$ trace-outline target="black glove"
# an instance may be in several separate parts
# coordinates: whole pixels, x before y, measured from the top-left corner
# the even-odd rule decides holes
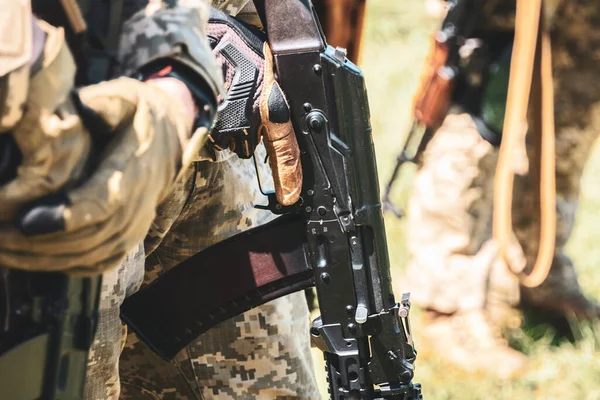
[[[274,76],[273,56],[262,32],[246,25],[214,9],[211,16],[207,30],[208,38],[218,63],[222,68],[227,96],[218,106],[218,118],[209,138],[209,147],[216,150],[221,150],[227,147],[234,151],[242,158],[250,158],[262,137],[264,141],[273,175],[276,197],[279,203],[285,206],[295,204],[299,198],[302,186],[302,172],[300,160],[300,152],[292,124],[290,111],[286,98]]]
[[[250,158],[260,140],[259,128],[261,123],[259,108],[259,102],[264,83],[264,61],[263,46],[266,38],[263,32],[245,24],[213,8],[208,24],[207,33],[214,55],[222,68],[227,98],[222,100],[218,108],[218,119],[211,133],[209,145],[216,150],[221,150],[229,148],[242,158]]]

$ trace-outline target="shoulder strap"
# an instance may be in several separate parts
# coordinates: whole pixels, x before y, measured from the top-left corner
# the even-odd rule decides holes
[[[319,51],[325,47],[325,38],[320,25],[314,21],[314,9],[310,0],[297,0],[291,1],[269,0],[253,0],[267,35],[269,44],[273,53],[276,57],[285,54],[310,52]],[[288,22],[289,15],[295,15],[294,24],[291,26]]]
[[[542,15],[542,0],[517,0],[515,32],[504,126],[494,184],[493,236],[499,247],[500,253],[512,270],[519,275],[521,284],[527,287],[538,287],[546,278],[550,269],[554,255],[556,228],[556,212],[554,102],[551,57],[551,44],[548,30]],[[519,148],[524,154],[525,136],[527,129],[527,114],[530,95],[533,115],[532,133],[534,137],[536,155],[532,163],[532,174],[539,183],[538,200],[541,221],[538,254],[534,265],[528,276],[523,270],[523,266],[511,265],[508,255],[508,247],[513,240],[512,221],[512,209],[513,187],[515,170],[514,157]]]

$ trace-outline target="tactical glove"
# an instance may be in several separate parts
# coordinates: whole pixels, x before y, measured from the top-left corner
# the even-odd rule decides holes
[[[111,139],[96,169],[79,187],[44,198],[26,210],[19,219],[20,231],[12,227],[4,227],[0,231],[0,265],[16,268],[38,270],[67,270],[72,273],[91,274],[116,265],[129,250],[142,240],[154,219],[156,206],[170,191],[185,163],[186,153],[193,153],[203,146],[208,133],[206,128],[190,137],[191,123],[182,110],[182,103],[178,98],[154,85],[127,78],[115,80],[84,88],[79,93],[81,99],[105,124],[105,135]]]
[[[193,70],[194,90],[178,80],[167,77],[143,83],[128,77],[73,91],[74,65],[61,30],[46,26],[48,35],[41,71],[31,79],[25,113],[10,132],[23,156],[16,178],[0,188],[0,215],[11,222],[0,225],[0,266],[37,271],[66,271],[72,274],[92,275],[117,265],[129,250],[143,240],[154,218],[157,204],[167,196],[191,163],[201,157],[208,132],[205,126],[192,130],[194,101],[203,95],[214,106],[221,86],[219,72],[203,32],[208,15],[208,5],[202,1],[192,1],[176,8],[161,2],[151,2],[149,9],[135,15],[124,27],[120,65],[129,75],[139,77],[141,68],[169,60],[182,68],[182,73]],[[196,100],[195,104],[201,115],[211,105]],[[0,42],[4,43],[8,31],[1,31]],[[205,123],[212,124],[211,118],[204,118]]]
[[[218,111],[219,116],[209,138],[209,146],[218,151],[228,148],[242,158],[251,158],[262,136],[265,143],[273,175],[277,200],[283,205],[292,205],[298,201],[302,185],[302,171],[300,161],[300,152],[291,121],[291,117],[288,103],[274,75],[273,58],[263,33],[213,9],[210,17],[207,32],[213,52],[223,71],[227,93],[226,98],[221,101]]]
[[[83,130],[70,95],[74,83],[75,67],[73,59],[65,43],[63,30],[51,27],[42,21],[37,22],[46,33],[41,69],[19,87],[10,87],[11,92],[22,91],[26,95],[23,107],[18,107],[24,111],[10,131],[5,132],[4,135],[11,135],[22,158],[17,171],[17,177],[0,188],[0,221],[12,221],[20,208],[35,199],[53,192],[74,180],[82,173],[91,145],[89,134]]]

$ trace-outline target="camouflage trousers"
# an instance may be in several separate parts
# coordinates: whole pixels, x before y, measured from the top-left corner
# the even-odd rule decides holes
[[[540,287],[532,289],[519,288],[518,280],[498,255],[492,239],[493,181],[499,151],[481,137],[470,115],[465,113],[449,114],[424,152],[421,166],[414,181],[409,201],[408,222],[408,247],[409,251],[408,278],[411,294],[415,302],[424,308],[447,314],[478,309],[518,305],[523,295],[535,303],[543,303],[552,299],[580,294],[580,289],[572,262],[564,252],[564,248],[573,228],[578,201],[579,183],[588,149],[597,135],[595,128],[560,130],[557,139],[557,231],[555,256],[549,276]],[[539,235],[539,222],[536,217],[534,185],[527,176],[516,176],[513,203],[513,227],[516,237],[510,252],[511,257],[525,257],[528,265],[532,265],[537,255],[537,239]]]
[[[423,163],[413,184],[408,209],[408,245],[410,258],[408,270],[411,294],[417,304],[425,308],[449,314],[454,312],[482,308],[490,293],[502,293],[505,301],[515,304],[518,299],[518,284],[501,260],[495,260],[495,254],[491,241],[493,178],[498,152],[486,141],[482,139],[469,114],[457,114],[448,116],[429,144],[423,156]],[[500,290],[487,290],[490,280]]]
[[[187,189],[174,194],[172,199],[161,206],[158,220],[145,243],[146,252],[150,253],[144,262],[144,246],[134,250],[119,268],[105,276],[102,294],[100,323],[90,358],[85,399],[94,400],[120,398],[133,399],[320,399],[314,375],[309,343],[309,315],[306,300],[302,292],[281,298],[226,321],[202,335],[179,354],[172,363],[163,361],[132,333],[128,333],[119,318],[119,306],[127,296],[198,251],[252,227],[266,223],[273,218],[272,213],[255,209],[252,205],[266,202],[258,189],[252,161],[239,159],[227,151],[219,154],[217,162],[197,162],[188,181]],[[260,175],[268,180],[268,168],[263,167]],[[175,214],[176,218],[160,220],[160,216]]]
[[[410,256],[408,277],[415,302],[426,308],[446,314],[504,305],[517,305],[521,299],[518,280],[498,256],[492,240],[493,180],[499,152],[479,135],[470,114],[450,114],[428,146],[423,156],[423,164],[416,177],[409,202],[408,225],[408,244]],[[555,258],[548,278],[540,287],[526,291],[526,295],[543,301],[562,292],[565,297],[580,291],[573,265],[563,251],[574,224],[578,192],[571,189],[579,188],[559,180],[556,206],[558,215]],[[510,251],[512,257],[525,257],[530,266],[536,259],[539,228],[534,205],[534,185],[525,177],[516,177],[513,205],[513,226],[517,239]],[[576,183],[584,166],[579,158],[570,163],[563,159],[557,165],[557,179],[564,178]],[[578,139],[591,139],[580,132]],[[580,168],[575,167],[581,162]]]

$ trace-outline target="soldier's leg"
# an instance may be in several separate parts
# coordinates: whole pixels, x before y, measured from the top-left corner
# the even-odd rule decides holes
[[[122,324],[119,314],[119,307],[127,296],[137,291],[142,282],[144,274],[144,249],[142,243],[130,252],[118,268],[104,274],[102,284],[99,317],[97,330],[89,357],[86,377],[85,400],[118,400],[120,391],[119,371],[119,358],[125,339],[125,328]]]
[[[123,399],[187,400],[196,399],[320,399],[313,372],[312,361],[306,332],[309,328],[306,301],[300,292],[276,300],[226,321],[202,335],[186,349],[179,353],[173,363],[168,363],[157,356],[134,334],[129,334],[121,358],[120,373]]]
[[[515,305],[518,300],[518,285],[514,277],[497,257],[491,236],[493,181],[498,152],[481,137],[469,114],[450,114],[436,133],[423,154],[423,163],[413,184],[409,202],[407,236],[409,253],[408,278],[412,299],[426,311],[423,332],[426,342],[424,346],[457,366],[469,371],[489,369],[502,376],[512,375],[523,366],[524,357],[510,348],[502,341],[498,330],[491,319],[490,310],[498,305]]]
[[[169,364],[161,360],[133,335],[129,335],[121,362],[121,377],[124,389],[124,398],[271,399],[284,398],[315,399],[319,398],[312,367],[309,344],[309,313],[303,293],[297,293],[262,306],[224,322],[203,335],[179,354],[175,363]],[[201,250],[247,229],[266,223],[274,217],[271,213],[258,210],[252,206],[266,201],[259,191],[252,162],[240,160],[236,157],[227,157],[220,153],[221,161],[214,163],[198,163],[193,193],[179,220],[175,223],[158,248],[148,259],[146,269],[148,281]]]
[[[523,289],[523,301],[562,314],[573,312],[581,317],[600,317],[600,310],[596,304],[587,300],[581,291],[573,264],[563,251],[573,228],[579,197],[581,175],[586,161],[600,130],[600,70],[593,54],[600,52],[600,37],[592,32],[597,32],[600,21],[600,5],[580,1],[562,2],[554,20],[553,31],[553,62],[555,83],[556,153],[557,218],[557,236],[555,258],[548,278],[539,288]],[[530,189],[532,185],[528,177],[516,179],[515,186],[514,227],[527,257],[529,266],[533,263],[537,254],[537,243],[539,225],[535,215],[519,211],[536,209],[532,203],[537,201]]]
[[[482,309],[488,300],[490,275],[494,269],[498,269],[497,275],[501,275],[501,266],[493,263],[496,253],[491,241],[493,179],[497,158],[497,151],[478,132],[470,116],[464,113],[449,115],[428,145],[423,155],[422,164],[413,183],[408,206],[408,237],[407,242],[409,254],[408,277],[411,284],[411,297],[423,308],[436,310],[441,313],[450,314],[461,311]],[[519,298],[515,295],[518,290],[514,280],[508,279],[505,286],[506,302],[515,305]]]
[[[311,355],[308,343],[309,315],[303,292],[298,292],[247,312],[224,323],[205,334],[188,349],[191,364],[197,381],[204,399],[320,399],[314,376]]]

